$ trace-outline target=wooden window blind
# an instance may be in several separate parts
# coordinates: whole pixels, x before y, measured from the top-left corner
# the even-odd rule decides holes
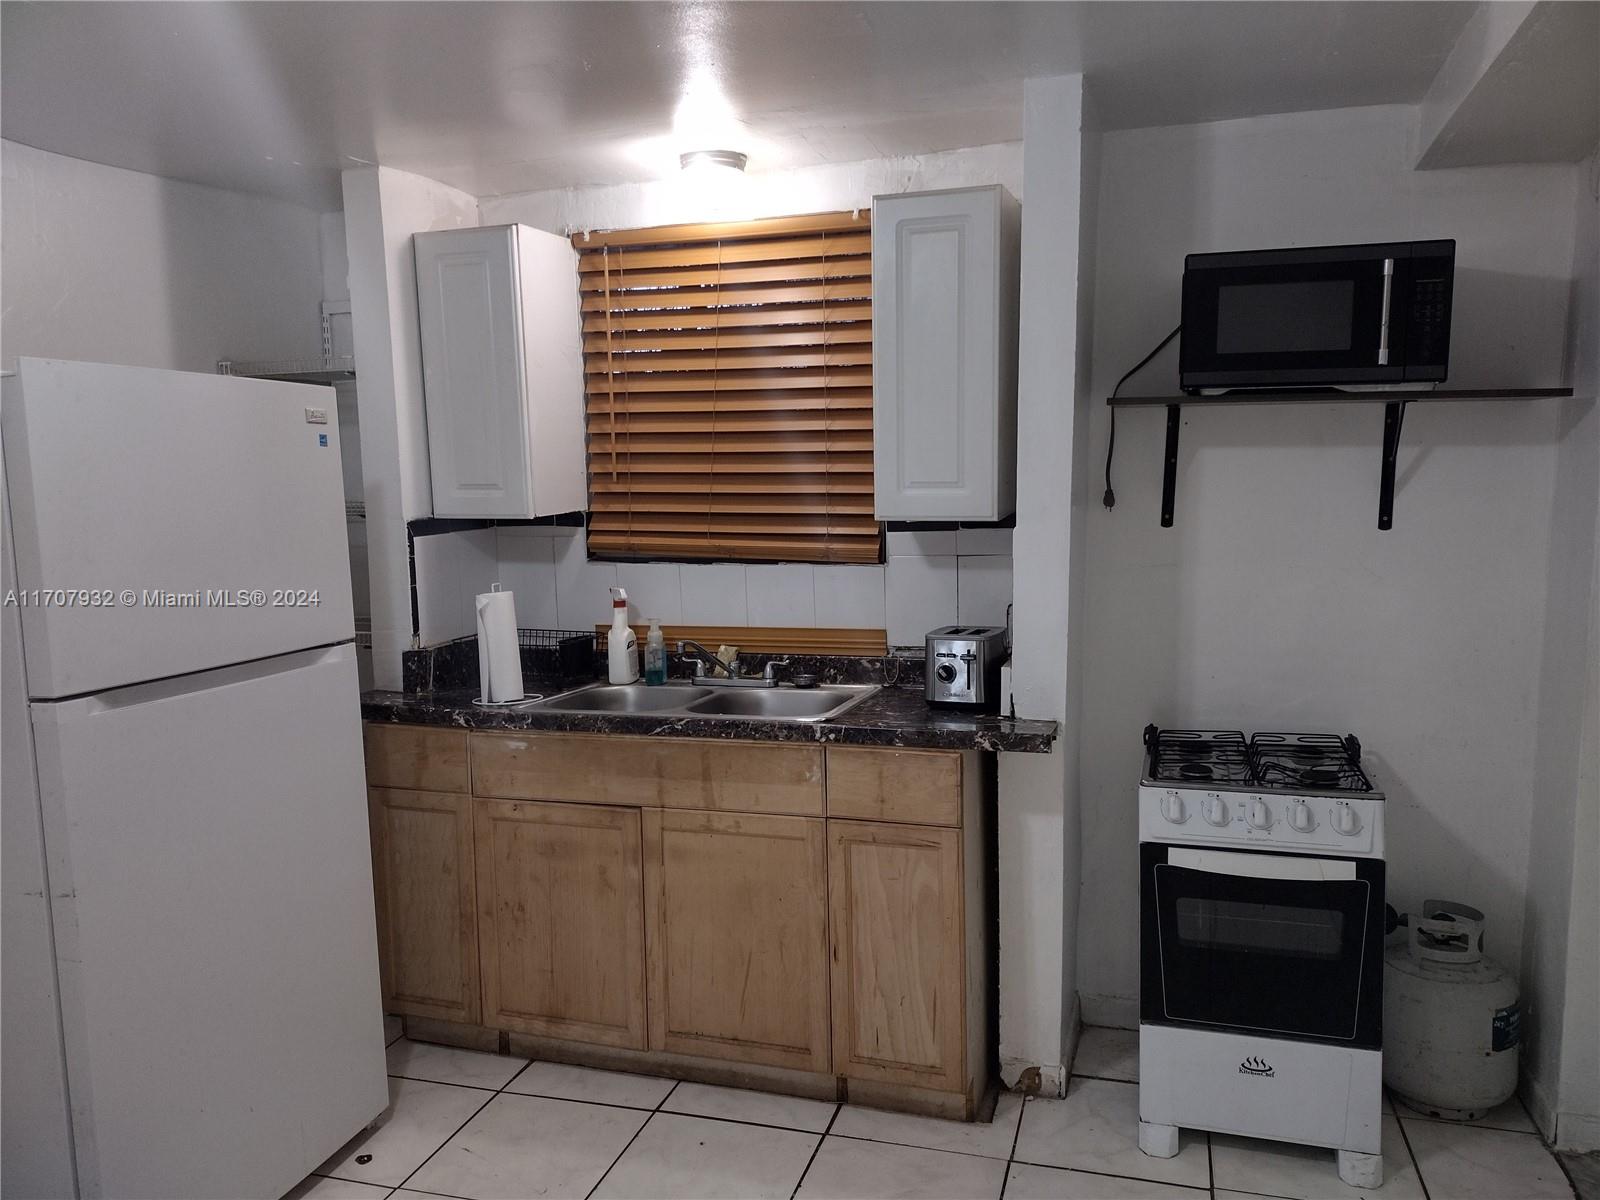
[[[575,236],[582,297],[590,504],[589,551],[598,556],[856,563],[881,560],[881,528],[874,518],[870,213],[819,214],[748,222],[672,226]]]

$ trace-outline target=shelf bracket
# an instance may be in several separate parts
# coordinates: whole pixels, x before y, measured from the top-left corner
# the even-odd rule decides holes
[[[1383,437],[1378,525],[1380,530],[1392,529],[1397,454],[1404,415],[1405,401],[1392,401],[1385,404],[1385,415]]]
[[[1173,525],[1176,473],[1181,411],[1181,404],[1168,404],[1167,409],[1167,420],[1160,525],[1168,529]]]

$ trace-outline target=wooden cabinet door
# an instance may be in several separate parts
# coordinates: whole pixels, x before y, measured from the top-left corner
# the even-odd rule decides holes
[[[471,800],[463,795],[372,787],[369,792],[381,973],[387,1011],[461,1022],[477,1023],[480,1015]]]
[[[825,828],[820,818],[663,810],[643,813],[651,1049],[823,1072],[830,1070]]]
[[[845,820],[829,820],[834,1070],[844,1076],[951,1091],[965,1088],[965,965],[961,847],[959,830]]]
[[[476,801],[475,830],[484,1023],[493,1027],[638,1049],[646,1046],[641,828],[639,810],[589,805],[480,799]]]

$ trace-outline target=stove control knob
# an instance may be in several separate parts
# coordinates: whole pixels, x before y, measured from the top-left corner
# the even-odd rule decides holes
[[[1250,825],[1256,828],[1265,830],[1273,824],[1271,811],[1263,799],[1257,798],[1251,802],[1248,812],[1248,820]]]
[[[1203,807],[1203,814],[1206,821],[1211,824],[1218,827],[1225,826],[1230,818],[1227,802],[1218,796],[1210,796],[1205,801]]]
[[[1183,799],[1175,794],[1168,794],[1161,800],[1161,812],[1166,821],[1175,824],[1183,824],[1187,818],[1186,808]]]
[[[1341,803],[1335,806],[1332,815],[1334,828],[1340,834],[1346,836],[1354,836],[1361,830],[1361,822],[1358,814],[1348,803]]]
[[[1309,806],[1303,801],[1297,801],[1289,806],[1289,815],[1290,823],[1295,830],[1304,833],[1311,833],[1315,826],[1314,816]]]

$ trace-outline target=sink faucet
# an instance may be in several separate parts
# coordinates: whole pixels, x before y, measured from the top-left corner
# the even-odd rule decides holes
[[[739,674],[739,665],[737,657],[725,665],[718,656],[700,644],[691,640],[682,640],[677,643],[677,651],[680,656],[687,656],[694,659],[694,678],[703,680],[709,672],[713,673],[719,670],[726,669],[730,678],[737,678]]]
[[[770,660],[765,664],[763,671],[763,681],[769,684],[776,685],[777,680],[776,673],[777,668],[788,668],[791,664],[791,658],[786,658]]]

